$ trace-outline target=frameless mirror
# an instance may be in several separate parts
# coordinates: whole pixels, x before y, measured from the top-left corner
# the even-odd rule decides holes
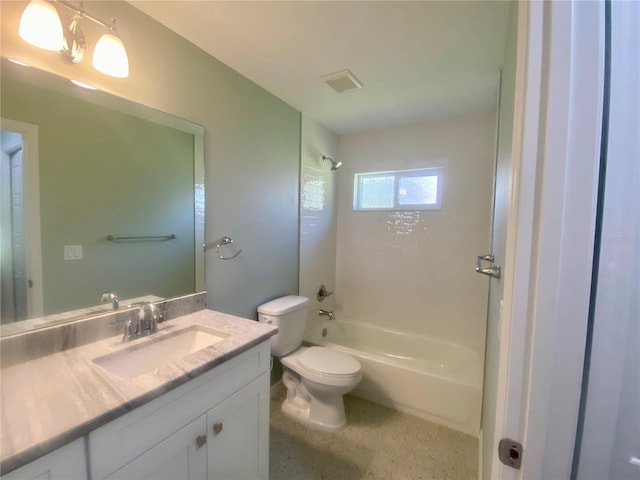
[[[202,248],[204,237],[204,129],[200,126],[157,110],[99,91],[79,87],[68,80],[33,68],[16,65],[3,57],[1,74],[2,162],[0,166],[1,274],[1,332],[2,336],[100,313],[115,307],[112,291],[118,296],[120,308],[141,301],[172,297],[204,290],[204,262]]]

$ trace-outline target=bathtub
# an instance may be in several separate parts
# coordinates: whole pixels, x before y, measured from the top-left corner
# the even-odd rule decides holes
[[[425,336],[383,328],[360,322],[335,320],[318,323],[304,335],[306,343],[325,346],[348,354],[356,358],[362,366],[363,379],[352,393],[359,397],[397,409],[477,437],[479,432],[482,395],[482,361],[472,349]]]

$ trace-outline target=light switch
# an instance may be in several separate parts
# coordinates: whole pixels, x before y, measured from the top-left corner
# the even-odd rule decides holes
[[[83,245],[64,245],[64,260],[83,260]]]

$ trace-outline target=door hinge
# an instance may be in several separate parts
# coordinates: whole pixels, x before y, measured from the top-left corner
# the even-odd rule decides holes
[[[498,453],[500,461],[504,464],[515,469],[520,469],[523,455],[523,451],[522,444],[514,440],[508,438],[504,438],[500,440],[498,447]]]
[[[494,264],[494,254],[490,252],[490,254],[478,256],[475,271],[482,274],[495,278],[500,279],[501,277],[501,267]],[[488,267],[482,267],[482,261],[489,262],[490,266]]]

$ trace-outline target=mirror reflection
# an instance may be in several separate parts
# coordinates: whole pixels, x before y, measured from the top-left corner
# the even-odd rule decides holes
[[[202,127],[161,112],[98,91],[81,88],[62,78],[2,59],[1,105],[2,129],[2,163],[0,167],[1,272],[2,280],[0,303],[3,335],[16,331],[16,322],[33,327],[93,314],[139,301],[172,297],[204,289],[201,243],[204,234],[203,133]]]

